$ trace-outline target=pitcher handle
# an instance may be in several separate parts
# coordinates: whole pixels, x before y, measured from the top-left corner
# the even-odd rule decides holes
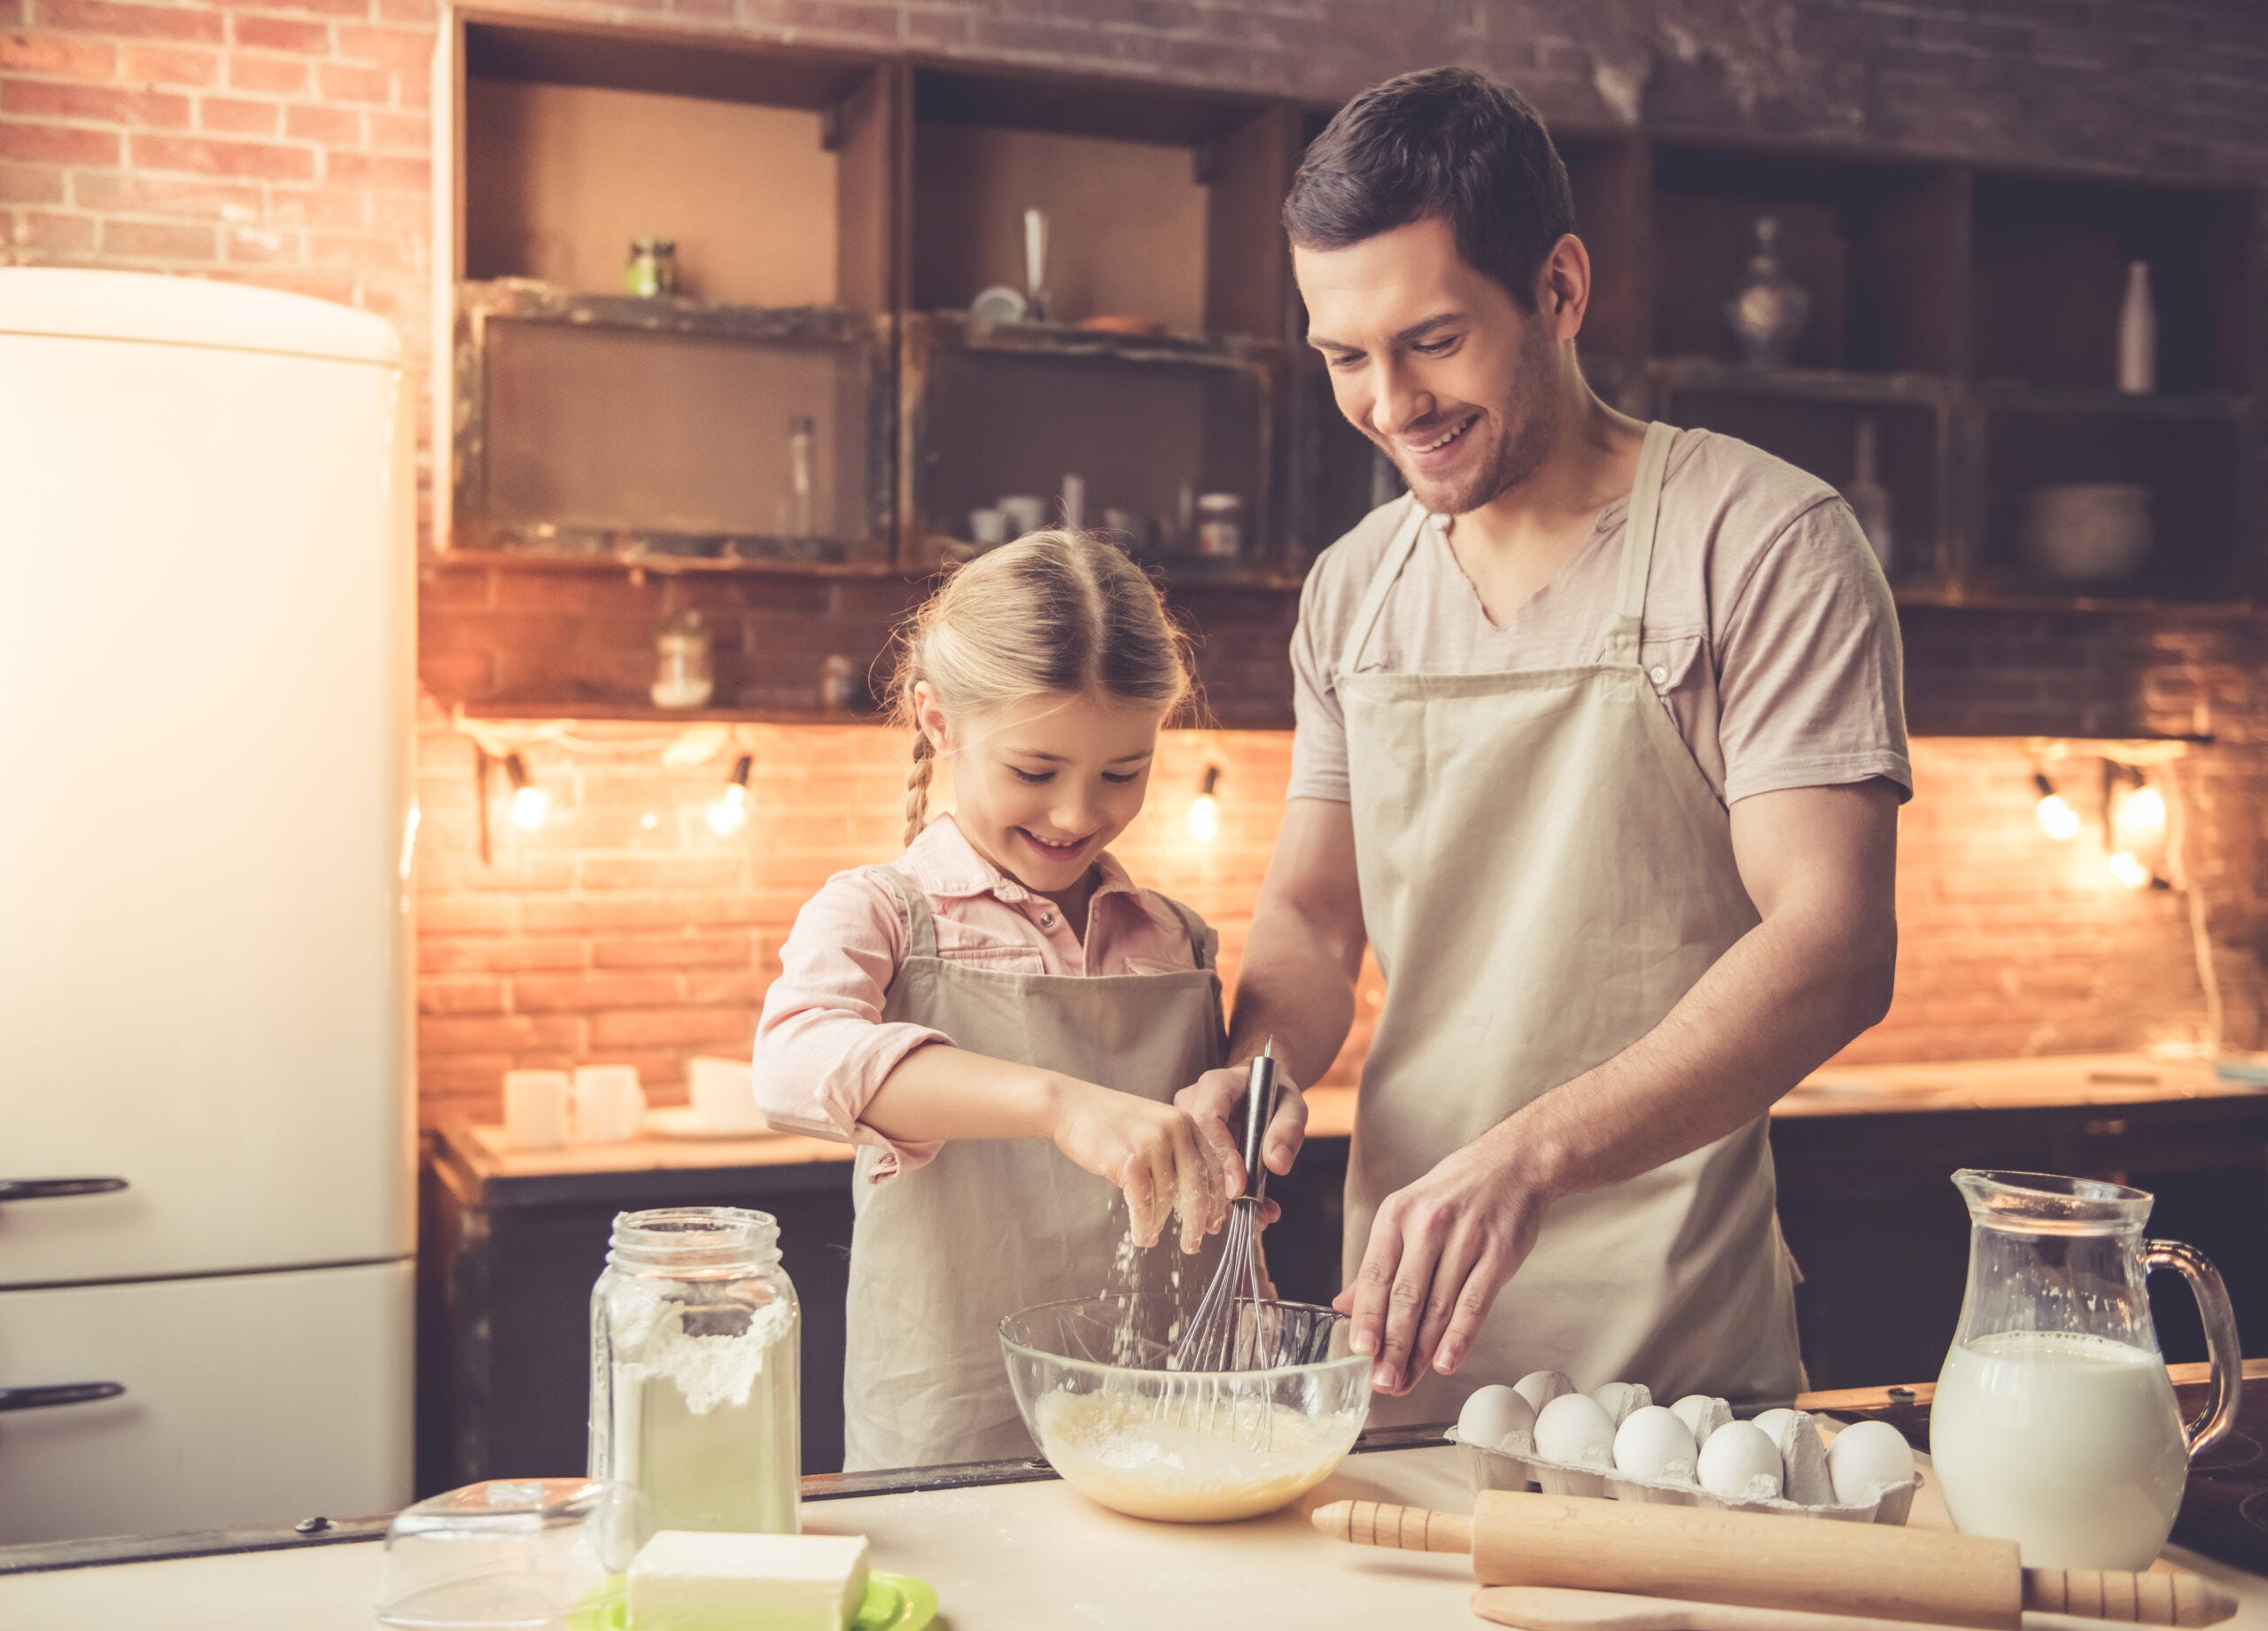
[[[2233,1309],[2218,1270],[2202,1253],[2183,1242],[2154,1239],[2144,1241],[2145,1261],[2150,1269],[2171,1267],[2186,1278],[2198,1306],[2206,1339],[2212,1380],[2212,1396],[2206,1412],[2184,1425],[2188,1455],[2192,1459],[2218,1443],[2233,1427],[2241,1399],[2244,1380],[2241,1348]]]

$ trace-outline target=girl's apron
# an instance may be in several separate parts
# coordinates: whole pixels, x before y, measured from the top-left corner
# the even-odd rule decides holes
[[[1386,1001],[1363,1068],[1348,1183],[1343,1264],[1352,1280],[1380,1202],[1526,1104],[1619,1053],[1651,1030],[1725,951],[1759,921],[1736,866],[1727,812],[1689,756],[1640,660],[1641,629],[1671,426],[1648,427],[1629,508],[1613,624],[1601,661],[1586,665],[1502,674],[1356,672],[1391,586],[1411,555],[1425,516],[1413,501],[1359,609],[1337,681],[1345,711],[1358,874],[1366,928],[1388,983]],[[1785,1402],[1802,1387],[1790,1262],[1779,1236],[1766,1121],[1762,1119],[1635,1179],[1557,1200],[1455,1378],[1428,1371],[1409,1395],[1373,1401],[1379,1425],[1452,1419],[1472,1388],[1542,1369],[1564,1370],[1586,1389],[1616,1379],[1647,1384],[1663,1402],[1690,1392]]]
[[[857,1157],[844,1387],[846,1472],[1035,1455],[1014,1400],[996,1329],[1003,1316],[1031,1305],[1115,1290],[1113,1268],[1128,1224],[1119,1189],[1079,1168],[1044,1138],[949,1141],[931,1162],[875,1186],[867,1178],[880,1152],[863,1147]],[[967,967],[939,958],[931,909],[920,889],[895,868],[873,868],[899,891],[909,910],[909,951],[889,988],[883,1019],[934,1028],[965,1050],[1047,1069],[1165,1103],[1225,1058],[1216,936],[1192,913],[1173,902],[1192,936],[1197,967],[1171,974],[1085,976],[1033,975]],[[1200,1293],[1218,1249],[1184,1258],[1171,1223],[1158,1247],[1145,1254],[1143,1289],[1161,1289],[1174,1273]]]

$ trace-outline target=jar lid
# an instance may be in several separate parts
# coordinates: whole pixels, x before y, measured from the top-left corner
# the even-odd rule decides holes
[[[674,240],[657,237],[641,237],[633,240],[632,246],[633,252],[645,253],[674,253]]]
[[[1212,493],[1200,495],[1195,501],[1198,510],[1219,510],[1242,508],[1242,495],[1232,493]]]

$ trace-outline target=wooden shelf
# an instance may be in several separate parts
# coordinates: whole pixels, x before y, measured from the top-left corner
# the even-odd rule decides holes
[[[2252,398],[2225,392],[2131,394],[2103,389],[2039,385],[2013,380],[1997,379],[1981,382],[1977,388],[1980,400],[1992,410],[2042,416],[2103,417],[2144,421],[2193,421],[2210,423],[2247,420],[2256,407]]]
[[[587,721],[596,723],[625,722],[683,725],[730,724],[873,726],[889,723],[885,715],[812,709],[808,711],[746,708],[664,709],[649,703],[556,700],[470,702],[460,706],[467,719],[506,721],[524,720]]]
[[[967,349],[1141,363],[1159,362],[1241,367],[1282,360],[1285,347],[1278,340],[1253,336],[1135,332],[1070,324],[994,322],[978,319],[958,310],[911,315],[908,322],[920,328],[930,343],[953,344]]]
[[[449,570],[574,573],[736,576],[788,576],[800,578],[919,580],[928,574],[882,559],[832,563],[768,558],[726,558],[649,554],[625,555],[575,555],[523,550],[455,547],[434,550],[421,560],[421,566]]]
[[[1645,372],[1658,387],[1668,391],[1750,395],[1798,401],[1821,401],[1861,406],[1914,406],[1943,408],[1961,392],[1961,383],[1948,377],[1909,372],[1866,372],[1819,369],[1751,369],[1708,358],[1674,357],[1655,359],[1645,365]]]
[[[2174,613],[2224,620],[2241,621],[2268,616],[2268,608],[2249,600],[2185,600],[2143,596],[2125,597],[2100,594],[2066,594],[1941,584],[1904,583],[1893,586],[1893,598],[1900,607],[2082,615],[2106,613],[2130,614]]]

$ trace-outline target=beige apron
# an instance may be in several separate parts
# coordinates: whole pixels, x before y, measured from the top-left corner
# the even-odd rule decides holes
[[[1386,1003],[1363,1068],[1347,1189],[1344,1270],[1355,1274],[1379,1203],[1529,1101],[1627,1049],[1652,1029],[1726,950],[1759,920],[1735,866],[1728,815],[1686,749],[1640,663],[1641,626],[1671,426],[1649,426],[1629,507],[1613,625],[1599,663],[1532,672],[1441,675],[1356,672],[1389,591],[1413,551],[1425,517],[1414,501],[1359,610],[1337,682],[1345,711],[1359,883],[1367,930],[1388,982]],[[1647,1384],[1664,1402],[1691,1391],[1783,1402],[1802,1387],[1790,1263],[1779,1236],[1766,1120],[1762,1119],[1638,1178],[1560,1200],[1549,1212],[1533,1253],[1500,1294],[1472,1353],[1451,1379],[1429,1371],[1408,1396],[1373,1400],[1377,1425],[1451,1419],[1472,1388],[1540,1369],[1565,1370],[1587,1389],[1616,1379]]]
[[[862,1147],[856,1161],[844,1390],[846,1472],[1036,1455],[1014,1400],[997,1334],[1000,1319],[1029,1305],[1118,1289],[1113,1270],[1127,1223],[1120,1192],[1040,1138],[950,1141],[931,1162],[876,1186],[867,1177],[881,1152]],[[1029,975],[964,966],[939,958],[931,909],[920,889],[894,868],[871,869],[897,889],[909,908],[909,951],[889,988],[883,1018],[938,1029],[961,1049],[1041,1068],[1162,1102],[1223,1060],[1225,1046],[1215,935],[1192,913],[1175,903],[1196,949],[1196,968],[1178,973],[1091,976]],[[1176,1282],[1200,1295],[1219,1244],[1195,1259],[1182,1255],[1171,1231],[1139,1263],[1139,1290],[1163,1293]]]

